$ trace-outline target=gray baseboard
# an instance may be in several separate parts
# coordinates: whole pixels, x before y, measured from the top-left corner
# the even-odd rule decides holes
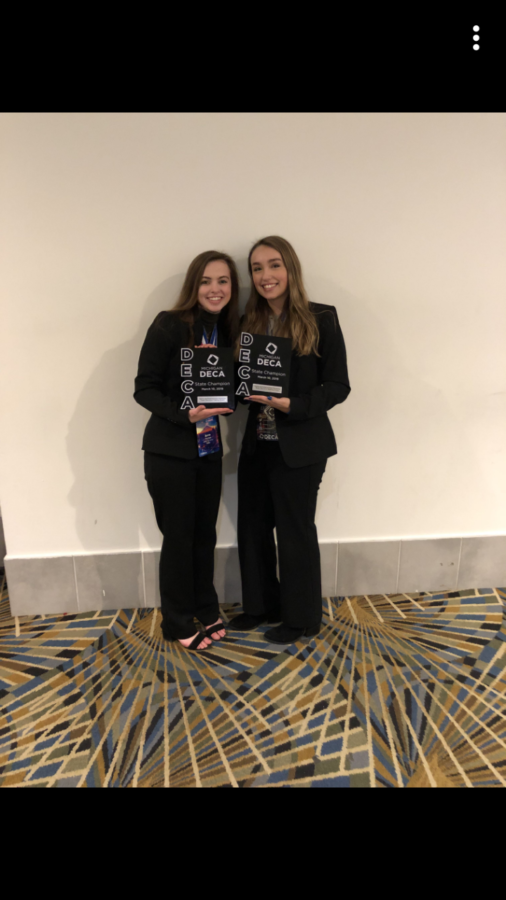
[[[506,582],[506,535],[495,536],[356,542],[321,543],[322,595],[326,597],[422,591],[431,592],[505,586]],[[5,557],[5,565],[12,614],[18,616],[160,606],[158,570],[159,551],[147,551],[44,557]],[[241,602],[241,588],[237,547],[217,547],[215,561],[215,584],[221,604]]]

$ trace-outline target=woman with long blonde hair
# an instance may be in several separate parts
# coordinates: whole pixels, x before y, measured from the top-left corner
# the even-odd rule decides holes
[[[266,631],[265,636],[271,643],[286,644],[318,634],[321,625],[322,607],[320,557],[315,518],[317,495],[328,457],[338,453],[327,411],[346,399],[350,391],[345,346],[335,307],[309,302],[304,285],[300,261],[289,242],[278,236],[269,236],[256,242],[250,251],[248,263],[253,286],[239,330],[253,334],[269,334],[292,339],[289,397],[252,395],[243,399],[249,403],[249,414],[238,468],[238,541],[244,612],[230,621],[229,628],[248,631],[265,622],[281,624]],[[276,574],[276,551],[274,527],[276,531],[279,568],[279,581]]]
[[[157,523],[163,535],[159,569],[163,635],[168,640],[177,640],[187,649],[201,651],[226,635],[213,582],[217,518],[221,493],[223,448],[220,435],[219,416],[233,412],[228,407],[181,409],[185,396],[181,388],[181,348],[201,346],[232,346],[237,336],[239,283],[235,264],[229,256],[217,251],[208,251],[198,255],[189,266],[179,298],[172,310],[160,312],[148,330],[140,355],[134,395],[136,401],[152,413],[145,430],[143,442],[145,477],[154,506]],[[196,631],[195,618],[204,626],[204,631]]]

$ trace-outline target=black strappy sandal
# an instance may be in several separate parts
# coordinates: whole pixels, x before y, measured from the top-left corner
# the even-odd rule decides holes
[[[211,649],[211,645],[207,645],[199,650],[199,645],[205,637],[210,637],[204,632],[198,632],[198,633],[191,643],[188,645],[181,644],[179,640],[176,641],[183,649],[188,650],[195,652],[201,653]]]
[[[225,630],[226,632],[225,624],[223,622],[205,627],[204,635],[212,640],[216,642],[224,639],[219,637],[216,641],[211,637],[213,633],[218,631]]]

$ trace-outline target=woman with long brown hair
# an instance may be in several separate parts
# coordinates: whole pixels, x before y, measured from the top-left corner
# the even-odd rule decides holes
[[[163,636],[168,640],[177,640],[187,649],[201,651],[226,635],[213,582],[217,518],[221,493],[223,453],[218,416],[234,411],[223,407],[211,409],[200,406],[190,410],[181,408],[185,396],[181,388],[181,348],[201,346],[232,346],[237,336],[239,283],[235,264],[229,256],[218,251],[208,251],[198,255],[189,266],[178,301],[171,310],[159,313],[148,330],[140,355],[134,395],[136,401],[152,413],[145,430],[143,441],[145,475],[149,492],[153,501],[158,526],[163,535],[159,570]],[[204,632],[196,631],[195,618],[204,626]]]
[[[239,330],[253,334],[269,334],[292,339],[289,397],[253,395],[243,399],[251,404],[238,469],[238,541],[244,612],[230,621],[228,627],[248,631],[265,622],[281,624],[266,631],[265,637],[272,643],[286,644],[318,634],[321,625],[322,607],[320,558],[315,518],[317,495],[328,457],[338,453],[327,411],[345,400],[350,392],[345,346],[335,307],[310,302],[305,291],[299,259],[290,243],[277,235],[258,240],[250,252],[248,262],[253,286]],[[280,580],[276,576],[276,550],[273,529],[276,528]]]

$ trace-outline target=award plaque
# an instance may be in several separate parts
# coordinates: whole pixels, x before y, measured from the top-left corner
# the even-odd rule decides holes
[[[240,385],[235,393],[240,396],[269,395],[279,398],[288,396],[292,343],[290,338],[277,337],[241,332],[238,373],[240,380]]]
[[[234,382],[234,364],[232,348],[213,347],[201,348],[181,348],[181,389],[184,395],[180,409],[191,409],[201,405],[211,408],[225,407],[235,409]]]

